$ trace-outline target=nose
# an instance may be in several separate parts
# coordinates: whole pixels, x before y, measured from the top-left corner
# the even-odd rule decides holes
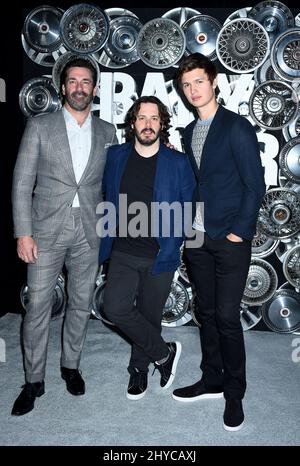
[[[146,120],[146,126],[148,129],[151,125],[151,120]]]
[[[76,82],[76,90],[78,90],[78,91],[83,89],[83,84],[80,82]]]
[[[192,96],[194,94],[196,90],[196,86],[195,86],[192,84],[190,84],[190,92]]]

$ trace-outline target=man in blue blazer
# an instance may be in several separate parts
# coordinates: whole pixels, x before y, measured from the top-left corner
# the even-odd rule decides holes
[[[256,134],[251,124],[245,118],[230,111],[218,104],[215,95],[217,71],[214,63],[201,54],[195,53],[187,57],[179,66],[175,79],[176,87],[184,96],[197,113],[197,119],[187,126],[184,135],[184,144],[197,180],[197,187],[194,193],[194,204],[201,203],[195,210],[194,229],[204,232],[204,242],[201,247],[192,249],[186,248],[184,256],[189,274],[197,295],[201,323],[200,334],[202,353],[202,379],[191,386],[177,389],[173,392],[173,398],[180,401],[188,402],[208,398],[216,398],[224,396],[226,401],[223,426],[226,430],[235,431],[241,428],[244,421],[242,402],[246,387],[245,362],[245,352],[242,328],[240,322],[240,304],[245,286],[251,258],[251,241],[254,235],[258,213],[265,191],[264,176]]]
[[[161,335],[162,311],[168,296],[174,272],[180,263],[180,247],[184,239],[183,222],[184,203],[191,205],[192,195],[196,184],[194,175],[187,156],[166,146],[170,124],[170,118],[167,108],[155,96],[145,96],[136,100],[128,112],[125,119],[126,137],[131,142],[111,147],[108,153],[103,182],[107,206],[112,205],[116,208],[116,230],[102,236],[100,251],[100,264],[110,258],[104,301],[104,313],[132,342],[131,356],[128,369],[130,375],[127,393],[127,397],[132,400],[138,400],[144,396],[147,388],[147,376],[149,363],[153,362],[160,373],[160,384],[163,389],[167,389],[173,381],[181,350],[180,342],[165,342]],[[169,214],[174,206],[173,214]]]

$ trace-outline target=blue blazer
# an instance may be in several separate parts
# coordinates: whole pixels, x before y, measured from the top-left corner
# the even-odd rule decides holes
[[[191,202],[196,184],[195,177],[188,158],[185,154],[170,149],[161,142],[158,154],[153,193],[153,201],[160,203],[164,201],[170,203],[177,201],[181,203],[186,202]],[[117,219],[118,225],[119,207],[119,200],[120,182],[130,154],[134,147],[132,142],[119,145],[111,146],[108,150],[102,185],[106,202],[110,202],[116,207]],[[184,235],[179,237],[174,234],[175,224],[171,224],[169,237],[164,237],[162,233],[163,225],[161,216],[159,216],[159,225],[156,225],[158,232],[156,238],[160,248],[152,269],[152,273],[155,274],[167,271],[175,271],[180,264],[180,247],[184,239]],[[100,264],[110,257],[114,238],[110,236],[106,236],[101,239],[99,256]]]
[[[220,105],[212,121],[204,146],[199,170],[196,163],[191,145],[193,132],[197,120],[190,123],[185,130],[184,137],[185,151],[187,152],[197,180],[197,186],[194,193],[193,201],[204,202],[204,226],[207,233],[212,239],[222,239],[231,232],[245,239],[252,240],[256,230],[257,216],[265,193],[264,170],[261,163],[259,146],[255,131],[250,122],[245,118],[224,108]]]

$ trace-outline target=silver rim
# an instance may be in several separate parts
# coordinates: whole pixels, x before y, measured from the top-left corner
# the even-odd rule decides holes
[[[248,16],[248,14],[251,9],[251,7],[246,7],[237,10],[230,14],[226,20],[224,21],[224,25],[228,24],[230,22],[235,19],[243,18],[247,18]]]
[[[300,246],[299,244],[295,246],[286,254],[283,264],[283,271],[286,278],[291,285],[298,289],[300,288]]]
[[[259,85],[264,83],[267,81],[277,81],[281,79],[281,77],[277,74],[272,66],[271,61],[272,60],[268,59],[263,63],[264,64],[254,71],[254,78],[256,86],[260,86]]]
[[[267,0],[261,2],[254,6],[248,14],[248,17],[253,19],[260,23],[265,29],[269,35],[271,44],[278,35],[290,28],[294,26],[294,18],[291,12],[287,6],[280,2],[275,0],[271,1]]]
[[[39,65],[47,67],[52,67],[57,59],[64,53],[66,52],[66,48],[62,45],[58,49],[53,52],[45,53],[37,51],[30,47],[28,43],[27,43],[23,34],[21,34],[21,40],[23,48],[28,57],[34,62]]]
[[[300,193],[300,184],[296,183],[294,183],[287,178],[281,169],[279,169],[278,177],[279,179],[279,184],[280,186],[295,192],[298,193]]]
[[[121,16],[118,18],[112,19],[110,23],[110,31],[108,40],[105,46],[105,51],[108,56],[113,62],[123,66],[126,66],[139,60],[139,56],[136,49],[136,44],[138,35],[143,25],[138,19],[131,16]]]
[[[252,241],[252,246],[251,255],[254,257],[264,258],[272,254],[276,249],[279,243],[279,240],[274,240],[263,234],[256,232],[256,233]]]
[[[96,288],[93,296],[91,313],[95,318],[101,320],[107,324],[112,326],[116,325],[110,321],[110,320],[106,318],[104,311],[104,294],[106,282],[104,279],[100,283]]]
[[[162,15],[162,18],[166,19],[170,19],[174,21],[181,26],[188,20],[193,17],[201,14],[199,11],[188,7],[179,7],[171,10]]]
[[[247,331],[253,328],[254,327],[258,324],[262,317],[261,312],[261,308],[258,306],[251,306],[251,307],[246,304],[242,302],[241,301],[240,310],[240,320],[242,325],[243,331]]]
[[[214,18],[210,16],[204,15],[200,15],[191,18],[182,25],[182,29],[184,32],[186,40],[186,53],[191,54],[197,52],[201,53],[206,56],[213,60],[217,59],[216,50],[216,43],[218,35],[222,27],[220,23]]]
[[[284,128],[283,129],[283,134],[286,141],[290,141],[289,140],[298,136],[300,137],[300,110],[298,110],[298,114],[291,123]]]
[[[262,317],[266,325],[273,331],[279,333],[292,333],[300,329],[300,294],[294,290],[282,289],[277,290],[271,300],[262,306]]]
[[[130,65],[117,62],[114,61],[106,52],[104,47],[101,51],[96,54],[95,55],[96,60],[102,65],[106,67],[117,69],[122,68],[123,68]],[[111,8],[103,10],[105,11],[105,12],[108,16],[110,21],[121,16],[130,16],[139,19],[136,15],[129,10],[122,8]]]
[[[52,298],[52,302],[51,319],[54,320],[64,315],[66,305],[67,301],[67,297],[65,291],[65,280],[63,274],[60,274],[57,280],[53,293]],[[21,304],[26,312],[26,307],[28,303],[28,287],[25,283],[21,288],[20,292],[20,296]]]
[[[182,319],[188,311],[190,299],[187,289],[177,280],[173,280],[170,292],[163,310],[162,321],[162,325],[168,325],[172,324],[178,326],[178,324]],[[188,322],[186,320],[184,323]]]
[[[109,20],[107,14],[102,10],[96,6],[83,3],[71,7],[65,12],[61,20],[60,27],[61,38],[68,49],[74,52],[84,54],[97,52],[104,46],[107,40],[109,32]]]
[[[287,83],[280,81],[267,81],[256,88],[251,95],[249,105],[250,103],[250,114],[253,120],[261,127],[266,129],[279,130],[288,125],[294,119],[298,112],[299,105],[298,96],[295,90]]]
[[[216,50],[218,58],[225,68],[235,72],[244,73],[248,73],[254,70],[263,64],[269,54],[270,48],[269,38],[267,33],[259,23],[250,19],[236,19],[223,26],[217,38],[217,46]]]
[[[40,6],[31,11],[26,18],[24,23],[23,30],[24,37],[29,46],[36,51],[44,53],[50,53],[58,49],[62,43],[60,35],[60,31],[59,26],[64,11],[59,8],[48,6]]]
[[[58,93],[53,84],[51,79],[46,77],[39,78],[33,78],[26,82],[19,93],[19,105],[22,112],[26,117],[35,116],[39,114],[54,112],[61,108],[61,104]]]
[[[267,301],[271,298],[277,289],[278,281],[277,273],[271,264],[264,260],[255,258],[251,260],[248,275],[244,292],[242,302],[250,306],[258,306]]]
[[[300,243],[300,235],[298,236],[297,236],[286,239],[281,240],[278,245],[275,251],[275,253],[278,259],[283,263],[288,252],[295,246]]]
[[[285,144],[280,153],[279,160],[279,164],[282,171],[286,178],[291,181],[295,183],[300,183],[300,137],[291,139],[287,144]]]
[[[183,31],[177,23],[168,19],[156,18],[146,23],[141,30],[138,36],[137,45],[137,51],[142,61],[147,65],[153,68],[162,69],[172,66],[177,63],[184,54],[186,43]]]
[[[275,188],[270,190],[265,194],[262,205],[259,211],[257,226],[257,230],[261,233],[275,239],[281,239],[288,238],[296,234],[300,229],[300,200],[298,195],[293,191],[283,188]]]
[[[278,36],[274,43],[272,47],[271,54],[271,59],[272,65],[278,75],[285,79],[289,81],[296,80],[300,80],[300,29],[291,29]]]

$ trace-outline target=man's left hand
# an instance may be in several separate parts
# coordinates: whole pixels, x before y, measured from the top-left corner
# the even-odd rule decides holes
[[[168,148],[173,150],[177,150],[174,145],[173,146],[170,142],[166,142],[165,144]]]
[[[228,234],[226,237],[229,241],[236,242],[243,242],[243,239],[240,237],[232,233]]]

